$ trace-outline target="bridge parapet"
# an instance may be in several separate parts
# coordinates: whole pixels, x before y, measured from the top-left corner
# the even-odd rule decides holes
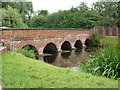
[[[14,43],[15,45],[15,49],[20,49],[24,46],[28,44],[30,44],[36,47],[39,52],[42,52],[43,50],[43,49],[47,43],[51,42],[55,43],[59,50],[61,46],[61,44],[65,41],[69,41],[71,44],[73,48],[75,42],[77,41],[75,40],[81,40],[84,45],[85,40],[90,37],[91,32],[89,31],[91,30],[75,29],[35,29],[37,28],[33,29],[14,29],[10,28],[12,29],[2,29],[2,40],[5,41],[9,42],[11,45],[12,39],[12,35],[16,36],[15,37]]]

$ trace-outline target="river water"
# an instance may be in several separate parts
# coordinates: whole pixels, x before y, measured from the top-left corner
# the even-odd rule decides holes
[[[70,69],[76,70],[77,66],[81,63],[83,63],[87,61],[88,59],[89,61],[89,57],[91,53],[89,49],[87,49],[83,48],[83,49],[76,51],[77,50],[73,50],[70,52],[66,52],[62,53],[54,54],[51,56],[49,56],[39,57],[39,60],[41,60],[47,63],[51,64],[55,66],[67,68],[72,68]]]

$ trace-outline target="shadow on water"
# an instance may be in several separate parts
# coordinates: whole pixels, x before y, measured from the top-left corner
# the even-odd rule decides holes
[[[57,54],[58,53],[54,54],[50,55],[52,56],[44,56],[43,58],[44,62],[46,62],[50,64],[51,64],[56,60]]]
[[[61,54],[62,58],[64,58],[64,59],[69,57],[71,54],[71,50],[70,52],[62,53]]]
[[[82,51],[82,47],[81,49],[76,49],[75,52],[81,52]]]
[[[44,61],[45,62],[46,62],[55,66],[62,67],[66,67],[71,68],[76,67],[81,63],[85,63],[88,59],[89,61],[89,57],[92,51],[90,48],[83,48],[81,49],[73,50],[69,52],[60,53],[52,54],[52,56],[49,56],[39,57],[39,59]]]

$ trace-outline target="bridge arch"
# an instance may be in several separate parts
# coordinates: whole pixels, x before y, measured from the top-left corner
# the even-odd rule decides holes
[[[76,40],[75,45],[74,43],[74,47],[78,49],[82,48],[82,44],[81,40]]]
[[[22,48],[22,49],[26,48],[28,50],[32,50],[34,53],[37,60],[39,56],[39,55],[38,51],[35,46],[34,46],[30,44],[26,44],[28,45],[24,45]]]
[[[92,46],[91,45],[91,41],[88,37],[85,41],[84,45],[86,45],[88,47]]]
[[[64,41],[61,46],[61,50],[71,50],[72,48],[72,47],[69,41]]]
[[[58,50],[56,46],[53,42],[48,43],[45,47],[44,46],[43,53],[51,53],[49,54],[57,53]]]

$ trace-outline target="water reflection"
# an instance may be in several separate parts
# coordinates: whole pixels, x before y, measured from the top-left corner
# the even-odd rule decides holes
[[[56,60],[57,54],[56,52],[56,54],[52,54],[52,56],[44,56],[43,58],[44,62],[46,62],[50,64],[51,64]]]
[[[68,67],[69,68],[78,66],[79,64],[87,61],[88,59],[89,61],[89,56],[91,52],[88,52],[90,51],[84,48],[82,49],[77,50],[73,50],[70,52],[62,53],[54,54],[51,56],[45,56],[40,58],[40,61],[42,59],[44,61],[50,64],[60,67]]]
[[[71,50],[70,52],[62,53],[61,52],[61,56],[64,58],[68,58],[71,54]]]
[[[81,49],[76,49],[75,52],[81,52],[83,50]]]

